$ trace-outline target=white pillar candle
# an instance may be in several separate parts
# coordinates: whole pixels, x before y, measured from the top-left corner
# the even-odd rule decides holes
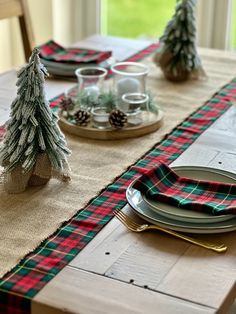
[[[127,93],[132,93],[139,92],[140,90],[140,84],[139,80],[138,80],[134,78],[121,78],[117,83],[117,93],[119,97],[123,97],[121,96]]]
[[[98,87],[94,85],[95,86],[89,86],[84,88],[84,90],[88,96],[90,96],[96,99],[98,98],[99,94],[99,89]]]

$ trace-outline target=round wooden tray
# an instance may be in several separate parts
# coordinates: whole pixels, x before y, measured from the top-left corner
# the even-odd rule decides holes
[[[142,118],[144,122],[140,124],[135,126],[129,125],[124,128],[120,129],[106,128],[108,129],[99,129],[94,127],[90,124],[85,127],[78,126],[74,124],[69,123],[64,117],[60,116],[59,124],[62,130],[71,134],[86,138],[102,140],[109,140],[131,138],[141,136],[155,131],[161,127],[163,120],[163,113],[160,109],[157,113],[150,112],[144,111],[142,113]]]

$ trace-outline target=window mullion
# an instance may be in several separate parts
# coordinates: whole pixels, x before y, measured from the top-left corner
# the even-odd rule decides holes
[[[203,47],[223,49],[227,49],[229,44],[230,29],[231,21],[232,4],[232,0],[199,0],[197,8],[197,18],[198,40],[198,45]]]
[[[214,19],[214,29],[212,41],[212,48],[227,49],[229,49],[230,39],[231,24],[232,14],[232,0],[216,0]]]

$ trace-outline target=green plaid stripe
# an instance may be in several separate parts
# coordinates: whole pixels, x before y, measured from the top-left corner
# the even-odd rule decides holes
[[[150,199],[160,202],[165,203],[188,210],[192,210],[206,212],[213,215],[236,214],[236,185],[222,183],[201,181],[202,180],[194,180],[186,178],[181,178],[171,169],[166,165],[160,162],[148,172],[143,175],[135,182],[134,187],[145,195]]]
[[[236,80],[233,81],[213,97],[219,101],[209,101],[177,127],[159,143],[154,147],[142,158],[105,189],[100,195],[92,200],[88,206],[77,214],[67,223],[57,230],[55,234],[43,242],[39,248],[27,256],[9,273],[0,281],[0,297],[3,302],[0,305],[0,313],[13,313],[11,304],[14,300],[14,307],[19,309],[18,314],[28,313],[29,305],[29,300],[68,263],[73,259],[106,224],[113,216],[113,210],[122,208],[126,204],[125,192],[127,187],[131,181],[153,167],[157,162],[162,161],[168,164],[174,160],[188,147],[194,142],[197,137],[217,119],[231,106],[230,101],[236,100]],[[228,90],[227,96],[221,94],[226,90]]]
[[[44,44],[39,47],[40,51],[40,55],[42,59],[49,61],[57,62],[70,63],[91,63],[89,62],[96,63],[100,63],[110,57],[112,53],[111,51],[98,51],[85,49],[75,48],[69,48],[67,49],[61,46],[52,40],[50,40]]]

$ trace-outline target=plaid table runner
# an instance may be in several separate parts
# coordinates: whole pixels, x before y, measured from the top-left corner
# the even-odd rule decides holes
[[[179,177],[171,168],[161,162],[159,165],[138,178],[133,187],[144,194],[147,198],[188,210],[192,210],[206,212],[213,215],[232,214],[236,214],[236,185],[217,182],[208,182],[199,180],[195,180],[183,177]]]
[[[117,179],[113,183],[109,185],[82,210],[77,213],[70,221],[63,224],[52,236],[47,239],[33,252],[28,255],[13,269],[0,280],[0,313],[9,314],[15,313],[20,314],[30,313],[30,301],[44,286],[48,282],[74,258],[96,235],[113,217],[113,211],[116,209],[121,209],[126,203],[125,193],[128,186],[133,180],[155,166],[157,162],[161,161],[169,164],[181,155],[199,136],[203,132],[226,111],[231,107],[231,101],[236,99],[236,79],[235,79],[217,93],[197,111],[192,114],[178,126],[159,143],[152,148],[149,152],[133,165]],[[137,61],[140,56],[154,51],[158,47],[152,45],[146,51],[134,56],[132,61]],[[52,101],[52,106],[57,106],[62,96]]]
[[[52,40],[50,40],[43,45],[39,47],[40,51],[40,57],[48,61],[60,62],[65,63],[100,63],[105,60],[109,58],[112,54],[112,52],[111,51],[107,51],[101,52],[102,51],[91,50],[80,48],[65,48],[61,46]]]

